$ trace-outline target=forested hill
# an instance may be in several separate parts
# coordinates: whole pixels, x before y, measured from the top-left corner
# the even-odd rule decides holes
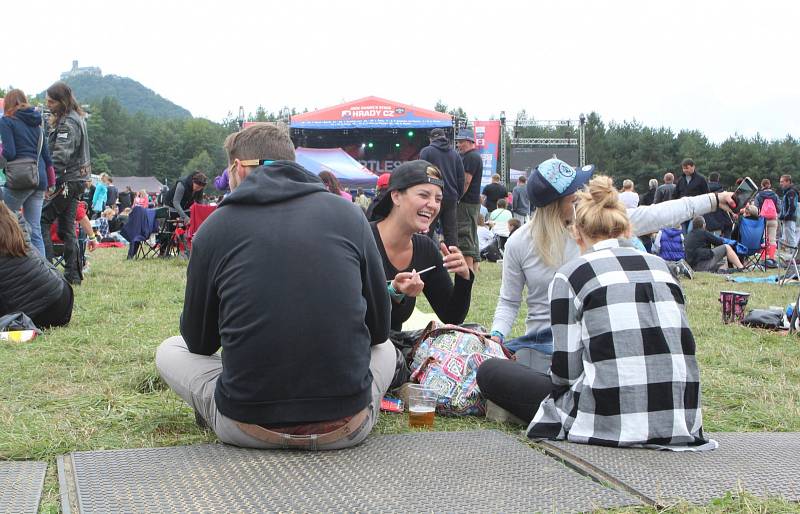
[[[99,103],[104,97],[114,97],[126,112],[133,114],[139,112],[156,118],[173,119],[183,119],[193,117],[189,111],[160,96],[140,83],[129,78],[110,75],[100,77],[86,74],[73,76],[65,80],[72,88],[76,98],[81,104]],[[44,91],[40,96],[44,99]]]

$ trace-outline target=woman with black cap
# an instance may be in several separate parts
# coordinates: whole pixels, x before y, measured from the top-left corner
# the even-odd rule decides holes
[[[458,247],[441,244],[438,249],[432,238],[425,235],[440,209],[444,184],[438,169],[427,161],[417,160],[402,164],[393,171],[386,192],[373,209],[371,225],[377,246],[382,258],[389,292],[392,300],[391,329],[400,331],[403,324],[412,314],[417,296],[423,292],[439,318],[446,323],[458,324],[463,322],[469,310],[472,284],[474,277]],[[455,273],[455,281],[451,280],[449,273]]]

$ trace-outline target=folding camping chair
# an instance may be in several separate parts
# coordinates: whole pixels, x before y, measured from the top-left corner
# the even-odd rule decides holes
[[[128,254],[128,259],[144,259],[150,257],[177,255],[177,246],[173,242],[176,220],[169,220],[169,209],[165,207],[154,209],[147,209],[140,207],[136,207],[129,213],[128,221],[121,231],[121,235],[127,239],[130,243]]]
[[[743,216],[739,218],[737,227],[738,237],[737,253],[742,261],[744,268],[749,271],[757,270],[766,271],[766,252],[764,246],[764,242],[766,239],[766,222],[764,218],[752,219]],[[740,253],[741,246],[746,249],[746,253]],[[763,254],[763,262],[760,260]]]
[[[155,209],[155,217],[158,228],[152,243],[150,239],[144,241],[140,249],[142,253],[142,258],[153,256],[162,257],[177,256],[179,252],[179,248],[176,239],[176,227],[178,224],[178,220],[170,219],[168,206]]]
[[[81,279],[83,279],[83,271],[86,265],[86,250],[88,241],[88,237],[82,228],[79,228],[75,242],[76,248],[77,269]],[[57,235],[52,239],[53,259],[52,265],[56,267],[66,268],[64,253],[64,249],[65,243],[59,239]]]
[[[791,256],[787,259],[781,257],[780,247],[778,252],[779,258],[779,262],[783,269],[783,272],[778,282],[781,287],[788,279],[796,279],[800,280],[800,270],[798,267],[797,262],[800,246],[794,248],[784,244],[783,248],[789,249]]]

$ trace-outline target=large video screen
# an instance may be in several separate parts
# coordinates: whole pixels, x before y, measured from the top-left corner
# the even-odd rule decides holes
[[[579,160],[579,152],[578,148],[570,147],[512,147],[511,152],[510,161],[511,179],[516,181],[516,176],[524,173],[527,177],[532,170],[540,163],[548,159],[555,157],[568,163],[573,166],[578,166]]]

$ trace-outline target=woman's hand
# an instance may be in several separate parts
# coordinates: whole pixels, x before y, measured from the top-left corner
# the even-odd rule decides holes
[[[401,272],[397,274],[392,282],[392,285],[395,291],[402,293],[409,297],[416,297],[421,293],[425,285],[415,270],[411,272]]]
[[[735,205],[735,201],[733,200],[734,192],[719,192],[718,194],[719,208],[729,213],[733,212],[732,211],[731,206]]]
[[[440,247],[443,257],[444,266],[449,272],[457,274],[466,280],[470,280],[470,271],[465,259],[458,248],[459,247],[453,246],[447,247],[444,243],[440,243]]]

